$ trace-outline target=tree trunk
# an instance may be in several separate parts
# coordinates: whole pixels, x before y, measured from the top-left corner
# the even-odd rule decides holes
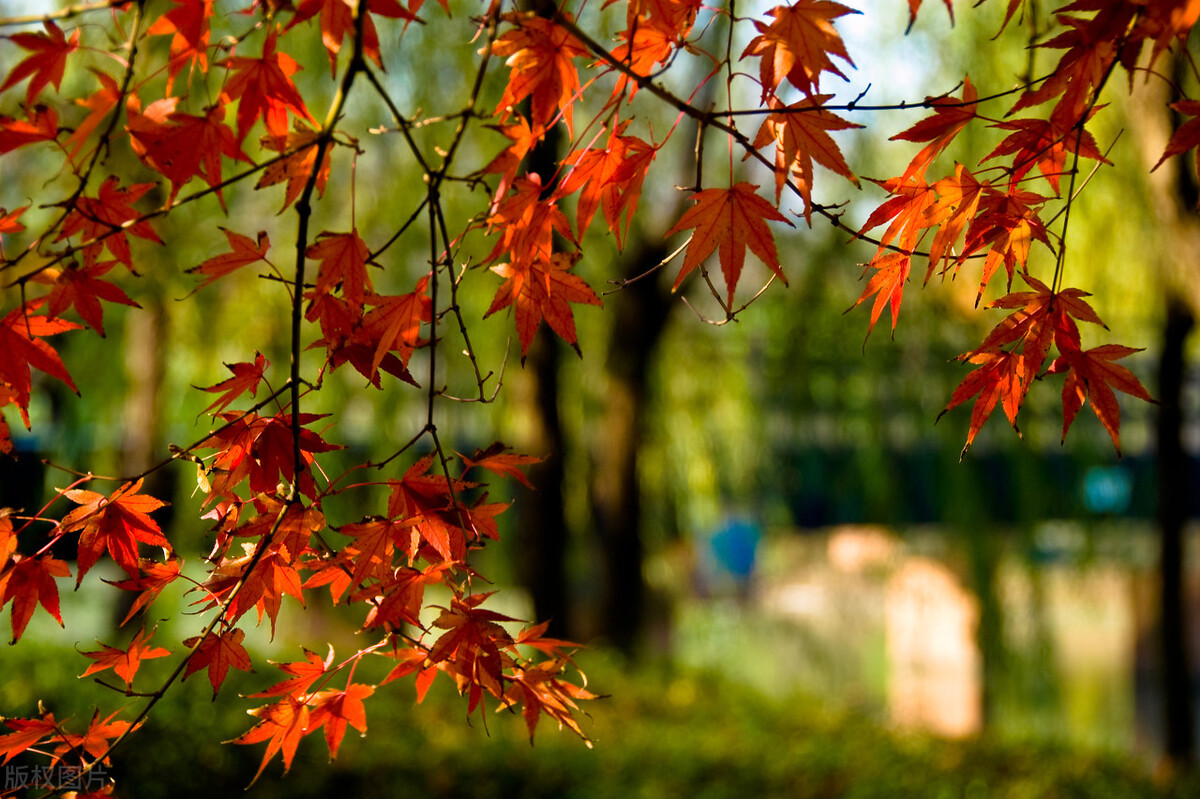
[[[651,276],[628,284],[607,301],[613,321],[609,339],[603,414],[595,430],[590,491],[592,508],[605,571],[600,633],[626,654],[632,654],[639,643],[646,623],[646,588],[642,572],[643,554],[641,495],[638,474],[638,456],[644,436],[649,366],[668,317],[670,298]],[[649,244],[644,238],[642,247],[626,260],[625,278],[634,278],[656,265],[666,255],[661,239]]]
[[[1183,415],[1181,405],[1183,380],[1185,372],[1185,342],[1195,322],[1190,307],[1172,295],[1168,300],[1158,378],[1158,398],[1161,403],[1157,419],[1157,452],[1160,542],[1160,648],[1162,660],[1162,697],[1164,704],[1164,749],[1166,758],[1176,767],[1194,763],[1195,737],[1189,651],[1185,613],[1184,532],[1189,513],[1190,481],[1189,461],[1182,445]]]
[[[529,468],[528,477],[536,491],[523,496],[518,505],[519,538],[522,542],[518,568],[521,582],[531,592],[536,620],[549,621],[547,633],[550,637],[573,638],[574,632],[571,624],[565,562],[568,533],[563,500],[564,460],[565,443],[558,410],[559,397],[558,378],[561,344],[547,329],[542,328],[534,339],[526,359],[524,372],[526,409],[529,413],[530,436],[521,446],[526,451],[544,457],[543,461]]]

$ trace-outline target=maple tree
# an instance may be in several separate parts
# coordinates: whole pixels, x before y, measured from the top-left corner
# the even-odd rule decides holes
[[[1047,14],[1017,0],[1004,5],[1002,30],[1022,17],[1040,69],[1017,87],[978,87],[965,75],[953,91],[892,107],[922,115],[890,139],[917,150],[900,176],[862,178],[840,146],[859,112],[878,110],[851,79],[858,67],[838,28],[857,13],[905,18],[900,2],[859,11],[831,0],[796,0],[748,18],[740,6],[673,0],[562,4],[535,14],[499,1],[462,8],[413,0],[97,1],[3,21],[8,74],[0,88],[0,156],[37,160],[54,179],[37,199],[0,215],[6,311],[0,322],[0,400],[29,428],[32,397],[47,378],[79,391],[54,337],[104,331],[105,305],[139,306],[138,274],[167,267],[156,258],[196,207],[241,203],[198,260],[178,266],[205,293],[259,268],[266,288],[286,296],[289,363],[274,367],[258,350],[227,366],[232,376],[209,386],[211,431],[179,444],[151,472],[183,459],[196,466],[199,510],[212,525],[211,553],[189,564],[152,516],[165,501],[142,491],[147,474],[125,475],[111,488],[86,471],[45,508],[0,511],[0,604],[10,605],[12,640],[19,641],[39,606],[60,625],[59,580],[82,581],[103,557],[129,576],[111,585],[136,596],[123,624],[145,613],[168,586],[185,584],[204,621],[183,641],[152,644],[145,626],[128,645],[85,652],[87,675],[113,670],[135,702],[75,732],[48,709],[35,718],[5,719],[4,761],[32,749],[54,764],[93,768],[136,729],[173,682],[204,671],[216,697],[231,670],[251,669],[244,627],[319,600],[355,607],[371,643],[340,659],[305,650],[304,660],[276,664],[288,678],[256,694],[255,725],[232,743],[266,745],[258,774],[278,754],[287,770],[303,737],[322,729],[332,757],[349,727],[365,732],[370,698],[396,679],[413,677],[420,698],[442,674],[466,697],[469,713],[518,706],[531,737],[543,714],[583,737],[577,704],[594,696],[573,676],[572,645],[488,608],[470,554],[496,538],[505,504],[489,501],[481,481],[518,480],[536,457],[496,445],[467,456],[453,452],[434,420],[444,402],[494,400],[504,366],[484,367],[458,296],[467,290],[491,296],[488,325],[514,324],[522,358],[542,325],[579,350],[575,313],[604,303],[583,243],[598,221],[624,247],[644,189],[667,147],[694,155],[690,202],[665,235],[689,238],[638,280],[675,262],[674,290],[701,283],[729,322],[790,269],[774,238],[781,229],[823,217],[876,250],[864,266],[868,335],[887,309],[895,331],[916,260],[924,281],[965,274],[1004,316],[977,348],[960,356],[972,369],[946,403],[946,413],[973,399],[966,448],[998,405],[1013,426],[1035,381],[1062,379],[1063,437],[1086,403],[1119,448],[1120,416],[1114,389],[1147,401],[1150,395],[1119,361],[1136,350],[1110,342],[1086,349],[1079,322],[1104,328],[1082,289],[1071,286],[1068,227],[1084,161],[1110,163],[1088,127],[1120,85],[1118,69],[1152,79],[1162,54],[1184,45],[1200,13],[1197,0],[1074,0]],[[338,416],[313,412],[327,379],[348,364],[373,391],[424,392],[427,417],[385,456],[342,474],[326,474],[321,456],[340,449]],[[476,70],[447,91],[446,108],[408,113],[385,69],[404,69],[415,25],[476,43]],[[388,232],[360,227],[355,204],[359,161],[384,150],[421,171],[416,207]],[[839,196],[819,197],[836,185],[877,187],[874,210],[853,223]],[[551,177],[528,169],[530,153],[555,130],[569,139]],[[945,163],[961,132],[988,130],[993,149],[966,162]],[[142,660],[170,657],[177,665],[157,691],[134,690]],[[1195,118],[1180,125],[1161,159],[1185,155],[1200,142]],[[663,111],[699,124],[693,141],[648,122]],[[446,387],[446,360],[462,357],[470,376],[464,392]],[[354,495],[361,518],[328,518],[325,511],[341,495]],[[475,205],[468,218],[452,218],[445,197],[461,188]],[[382,660],[391,669],[377,683],[355,681],[359,667]],[[747,250],[768,268],[747,291]],[[390,121],[362,124],[355,110],[366,103]],[[322,90],[306,94],[296,83],[303,67]],[[304,58],[312,31],[320,32],[320,59]],[[1172,107],[1192,118],[1200,102],[1181,97]],[[726,93],[722,101],[695,102],[701,87]],[[0,427],[0,452],[14,450],[7,420]],[[411,252],[423,253],[420,273],[405,272]],[[451,597],[441,605],[425,596],[436,585]],[[472,168],[465,153],[485,151],[484,165]],[[289,211],[295,229],[269,222]],[[908,0],[910,27],[923,3]],[[714,169],[713,143],[728,156]]]

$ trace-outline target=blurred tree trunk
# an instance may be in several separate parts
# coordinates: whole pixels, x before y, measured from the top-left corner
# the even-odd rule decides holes
[[[163,421],[164,411],[162,391],[166,371],[169,348],[169,318],[163,303],[166,292],[161,290],[146,293],[146,305],[141,309],[132,309],[126,314],[124,351],[126,376],[128,387],[124,402],[122,426],[121,474],[127,477],[143,474],[166,457],[167,451],[163,439]],[[144,493],[169,500],[174,497],[178,473],[175,468],[153,470],[145,478]],[[113,627],[117,628],[136,598],[135,592],[125,591],[120,594],[113,612]],[[169,504],[153,514],[164,533],[169,537],[173,505]]]
[[[1191,309],[1174,294],[1168,297],[1158,378],[1158,398],[1161,403],[1157,418],[1157,460],[1159,497],[1160,559],[1160,622],[1164,715],[1164,747],[1167,758],[1176,766],[1194,763],[1195,737],[1191,671],[1186,620],[1185,561],[1184,533],[1189,514],[1191,473],[1182,440],[1183,425],[1182,390],[1186,368],[1185,343],[1195,323]]]
[[[571,621],[566,574],[566,554],[568,535],[563,496],[565,442],[558,411],[559,399],[558,382],[561,344],[544,326],[532,341],[523,372],[520,400],[528,417],[528,434],[520,449],[545,459],[530,467],[527,475],[536,492],[526,494],[517,505],[520,547],[518,562],[519,579],[531,593],[536,620],[549,621],[548,636],[571,639],[575,633]]]
[[[612,318],[605,369],[604,410],[593,435],[590,499],[604,566],[603,604],[599,632],[626,654],[634,653],[646,623],[646,588],[642,570],[644,552],[641,493],[638,472],[638,456],[644,437],[647,412],[647,385],[650,367],[671,307],[670,294],[660,287],[654,274],[627,284],[606,300]],[[643,237],[624,263],[623,278],[631,281],[656,266],[667,254],[661,237]]]
[[[1195,763],[1195,723],[1191,652],[1188,636],[1184,534],[1190,513],[1191,476],[1190,461],[1183,444],[1184,415],[1181,400],[1187,370],[1186,343],[1194,324],[1195,309],[1200,306],[1200,219],[1197,215],[1198,190],[1192,157],[1174,159],[1151,175],[1155,216],[1161,221],[1163,242],[1162,267],[1165,306],[1156,394],[1160,404],[1156,420],[1156,461],[1158,480],[1158,521],[1160,542],[1158,626],[1164,757],[1170,767],[1189,767]],[[1173,111],[1170,118],[1141,106],[1133,111],[1142,123],[1144,158],[1151,165],[1157,162],[1172,131],[1183,121]],[[1189,66],[1185,60],[1173,54],[1170,66],[1176,86],[1182,86]],[[1166,99],[1146,91],[1138,93],[1149,103]]]

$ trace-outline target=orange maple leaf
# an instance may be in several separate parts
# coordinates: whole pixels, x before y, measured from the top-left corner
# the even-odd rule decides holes
[[[688,228],[695,228],[689,242],[684,262],[672,290],[677,290],[685,277],[717,248],[727,287],[728,307],[732,307],[735,289],[743,267],[747,246],[787,285],[787,280],[781,269],[773,237],[765,220],[780,221],[793,226],[775,207],[757,195],[757,186],[745,181],[727,189],[707,189],[698,192],[691,198],[695,203],[665,235],[669,236]]]
[[[326,740],[331,759],[336,758],[340,744],[348,724],[365,735],[367,728],[364,705],[362,700],[374,693],[374,686],[362,684],[351,684],[343,691],[323,691],[306,698],[311,708],[306,734],[324,726]]]
[[[923,177],[926,169],[976,116],[978,93],[968,77],[964,77],[962,98],[946,97],[927,97],[925,103],[934,109],[934,114],[919,121],[907,129],[891,137],[891,141],[929,142],[911,161],[904,174],[904,179],[912,177]]]
[[[170,550],[170,544],[162,535],[158,524],[150,517],[150,513],[168,504],[152,496],[139,494],[144,481],[140,479],[133,483],[125,483],[110,496],[83,489],[69,489],[62,494],[80,506],[65,516],[59,524],[63,532],[81,531],[78,548],[78,569],[77,586],[86,573],[98,560],[102,552],[107,549],[114,561],[132,577],[138,576],[138,542],[144,543]]]
[[[92,68],[91,70],[101,83],[101,88],[85,98],[77,98],[75,103],[89,110],[88,114],[63,143],[70,160],[74,161],[90,135],[98,126],[117,106],[122,96],[120,86],[116,79],[102,71]]]
[[[1,92],[29,77],[25,101],[27,106],[32,106],[35,99],[48,84],[52,84],[57,92],[63,79],[66,58],[79,47],[79,28],[73,30],[69,39],[65,37],[62,30],[50,19],[43,23],[46,33],[17,33],[6,37],[23,49],[32,53],[14,67],[0,87]]]
[[[207,70],[207,51],[210,39],[209,19],[213,14],[212,0],[173,0],[179,7],[168,11],[153,22],[147,31],[147,35],[172,35],[169,49],[168,76],[166,91],[170,95],[173,82],[180,71],[189,64],[191,69],[199,65],[202,72]]]
[[[63,757],[70,753],[78,754],[82,751],[95,758],[103,757],[110,747],[110,739],[117,738],[140,726],[144,722],[138,722],[135,726],[128,721],[112,721],[123,709],[115,711],[104,719],[100,719],[98,708],[94,713],[88,728],[82,735],[73,733],[61,734],[55,739],[60,742],[53,751],[52,764],[61,761]],[[109,759],[105,758],[103,762],[107,763]]]
[[[119,626],[125,624],[159,595],[164,588],[180,576],[180,559],[172,558],[164,562],[143,559],[139,560],[140,576],[131,579],[115,582],[107,581],[115,587],[123,590],[140,592]]]
[[[127,689],[131,688],[135,676],[143,660],[163,657],[172,654],[168,649],[148,645],[148,639],[153,636],[153,631],[147,636],[144,626],[135,636],[126,649],[121,649],[101,643],[102,650],[83,652],[83,655],[95,661],[80,676],[81,678],[111,668],[125,683]]]
[[[305,658],[304,662],[278,663],[271,661],[272,665],[292,676],[263,691],[249,695],[250,698],[266,698],[276,696],[293,695],[298,696],[306,693],[311,684],[326,673],[332,664],[335,650],[330,645],[328,654],[323,661],[318,654],[307,649],[302,649]]]
[[[207,667],[214,700],[231,667],[244,671],[252,671],[252,664],[248,653],[242,643],[246,634],[239,628],[232,628],[220,634],[208,634],[201,642],[199,636],[187,639],[183,642],[185,646],[192,647],[199,641],[199,645],[188,661],[183,679],[197,671]]]
[[[572,164],[572,170],[559,188],[559,194],[566,195],[579,190],[576,226],[581,237],[599,208],[603,208],[605,220],[615,237],[619,249],[623,249],[624,237],[636,211],[646,173],[657,152],[656,147],[635,136],[622,135],[626,124],[617,125],[604,148],[592,148],[567,157],[563,162]],[[620,216],[626,213],[625,226],[620,226]]]
[[[15,644],[20,638],[39,603],[63,627],[56,578],[69,577],[71,572],[67,563],[47,555],[35,558],[26,558],[14,553],[8,565],[0,575],[0,607],[12,600],[11,625],[13,636],[11,643]]]
[[[247,711],[252,715],[263,720],[253,728],[237,738],[226,743],[251,744],[267,740],[266,751],[258,769],[250,784],[254,783],[275,754],[281,752],[285,771],[289,770],[300,740],[309,728],[309,709],[292,695],[285,695],[280,702]]]
[[[867,335],[869,337],[884,308],[890,306],[893,335],[895,330],[902,301],[904,286],[909,277],[911,266],[911,256],[905,253],[891,252],[881,252],[865,267],[877,270],[852,308],[861,304],[874,294],[875,300],[872,309]]]
[[[797,187],[804,203],[806,221],[811,222],[811,194],[813,183],[813,161],[844,177],[858,187],[859,181],[847,164],[839,147],[826,131],[862,128],[821,108],[832,95],[819,95],[786,107],[773,98],[769,101],[776,112],[767,116],[760,128],[754,143],[756,149],[773,142],[776,146],[776,202],[778,203],[783,187],[794,172],[797,182]]]
[[[548,260],[540,258],[525,268],[512,264],[501,264],[491,267],[492,271],[504,278],[505,282],[499,288],[484,317],[510,306],[515,308],[516,323],[523,356],[527,353],[539,326],[544,319],[559,336],[578,350],[576,330],[570,303],[602,305],[601,300],[584,280],[568,271],[576,260],[566,253],[553,253]]]
[[[50,736],[58,735],[62,722],[56,721],[52,712],[46,712],[41,718],[35,719],[5,718],[2,722],[14,731],[0,736],[0,753],[4,754],[3,764],[7,764],[11,759]]]
[[[768,24],[755,20],[759,34],[748,45],[742,55],[760,57],[760,76],[764,99],[775,93],[785,77],[810,98],[817,94],[821,72],[828,72],[846,78],[830,58],[834,56],[854,66],[833,23],[839,17],[860,12],[830,0],[798,0],[789,6],[778,6],[768,12],[775,20]]]
[[[39,142],[55,140],[58,132],[58,118],[55,110],[39,104],[29,110],[30,117],[24,120],[0,115],[0,155],[20,147]]]
[[[531,125],[548,126],[560,110],[568,127],[572,131],[572,106],[581,86],[573,59],[588,56],[588,49],[565,29],[547,19],[507,13],[503,18],[517,26],[498,37],[491,47],[494,55],[507,58],[506,64],[512,71],[495,111],[508,113],[527,97],[531,98]]]

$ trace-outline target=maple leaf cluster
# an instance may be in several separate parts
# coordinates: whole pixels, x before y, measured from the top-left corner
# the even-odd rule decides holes
[[[1116,69],[1151,71],[1166,51],[1182,46],[1200,16],[1200,3],[1181,0],[1074,0],[1055,9],[1033,51],[1056,59],[1050,71],[1011,92],[981,93],[966,75],[954,91],[891,109],[924,114],[891,140],[920,148],[899,176],[862,179],[841,147],[870,89],[856,89],[856,62],[838,28],[859,12],[832,0],[793,0],[749,18],[693,0],[609,0],[597,11],[605,36],[581,28],[582,3],[521,12],[502,0],[453,16],[447,0],[427,14],[421,0],[242,2],[87,3],[6,34],[0,45],[10,67],[0,89],[0,156],[45,160],[61,194],[0,213],[0,269],[10,288],[0,323],[0,410],[12,405],[27,429],[33,395],[47,379],[78,391],[54,338],[86,328],[105,335],[105,311],[137,312],[140,274],[165,268],[161,254],[203,206],[227,214],[238,191],[238,210],[197,260],[179,266],[202,292],[254,285],[287,297],[288,364],[274,367],[261,351],[226,366],[230,375],[208,386],[207,428],[168,459],[193,464],[209,535],[207,557],[192,565],[154,518],[166,502],[145,492],[144,474],[117,480],[109,490],[82,476],[42,510],[0,511],[0,608],[10,605],[12,640],[20,640],[39,607],[62,626],[58,580],[82,581],[106,557],[127,576],[112,585],[135,596],[122,627],[145,614],[165,591],[187,591],[202,623],[170,653],[143,626],[124,647],[100,642],[84,671],[130,695],[147,680],[142,661],[180,657],[179,679],[204,672],[216,697],[231,672],[254,667],[245,629],[265,621],[273,633],[284,610],[322,600],[354,607],[367,645],[341,660],[305,650],[304,660],[277,664],[287,678],[252,696],[271,701],[251,712],[258,722],[235,743],[266,745],[259,773],[277,753],[288,768],[303,737],[320,730],[333,757],[348,728],[366,731],[366,701],[398,678],[413,678],[419,699],[441,673],[465,696],[471,713],[518,706],[531,736],[544,715],[584,738],[576,713],[590,692],[569,679],[573,645],[486,608],[471,554],[497,538],[506,503],[489,500],[482,476],[528,483],[521,469],[537,459],[499,445],[457,456],[439,434],[434,410],[451,399],[443,363],[462,352],[474,377],[467,400],[490,403],[500,380],[480,365],[459,293],[478,283],[491,299],[483,316],[509,316],[524,356],[543,324],[579,351],[576,311],[603,303],[594,286],[605,268],[585,251],[590,235],[611,234],[618,249],[648,232],[644,187],[685,183],[686,200],[658,235],[688,238],[644,279],[682,255],[672,287],[708,292],[730,322],[774,281],[789,282],[776,231],[820,216],[875,248],[857,304],[870,304],[868,335],[887,310],[894,332],[914,265],[926,282],[970,274],[979,305],[1003,272],[1004,293],[985,306],[1008,314],[963,361],[974,367],[948,401],[946,412],[973,399],[966,446],[998,405],[1014,427],[1026,396],[1039,378],[1062,379],[1063,436],[1087,403],[1119,449],[1118,391],[1149,400],[1134,374],[1116,362],[1136,351],[1114,343],[1085,348],[1079,323],[1104,328],[1081,289],[1068,286],[1067,221],[1080,161],[1110,163],[1089,129]],[[331,477],[324,467],[340,443],[340,415],[314,412],[324,381],[336,373],[373,391],[420,392],[429,411],[414,436],[381,459]],[[478,47],[477,73],[449,113],[407,116],[386,71],[391,54],[413,48],[410,25],[460,25],[465,18]],[[34,718],[6,719],[0,747],[6,759],[33,748],[87,768],[140,723],[95,717],[85,733],[71,733],[44,709]],[[358,161],[373,152],[410,160],[424,175],[411,215],[385,232],[356,218]],[[317,28],[324,50],[315,71],[330,105],[318,110],[297,83],[304,31]],[[1185,117],[1158,162],[1191,152],[1200,141],[1200,101],[1181,97],[1172,107]],[[861,186],[884,194],[859,227],[817,192]],[[979,161],[944,163],[966,129],[982,130],[996,142]],[[470,186],[479,211],[467,220],[448,219],[442,192]],[[682,182],[662,155],[672,141],[696,169]],[[763,265],[762,287],[745,302],[748,254]],[[356,517],[327,519],[330,498],[350,494]],[[703,151],[716,139],[728,150],[727,167],[714,170]],[[242,213],[256,198],[276,196],[273,215]],[[369,100],[389,122],[360,125],[359,110]],[[427,149],[416,129],[439,124],[447,135]],[[0,416],[0,456],[15,450],[8,423]],[[1036,252],[1054,259],[1053,278],[1039,277]],[[685,95],[669,77],[696,69]],[[494,151],[465,170],[462,152]],[[370,662],[390,669],[377,681],[363,676]],[[1002,10],[1007,28],[1022,3],[1010,0]],[[653,127],[663,109],[677,117],[670,127]],[[923,2],[907,0],[910,26]],[[699,134],[679,135],[686,117]],[[411,274],[409,252],[425,260]]]

